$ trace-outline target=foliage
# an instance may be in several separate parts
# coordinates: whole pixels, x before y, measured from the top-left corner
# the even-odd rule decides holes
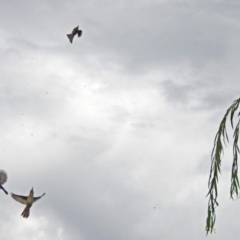
[[[209,178],[208,185],[209,190],[207,196],[209,196],[208,207],[208,213],[206,221],[206,234],[213,232],[216,219],[216,215],[215,208],[219,205],[217,201],[218,193],[217,189],[218,179],[218,174],[221,174],[221,162],[223,154],[223,141],[226,146],[226,141],[229,142],[227,133],[226,126],[227,117],[230,115],[231,126],[234,130],[233,139],[233,158],[231,178],[230,197],[233,200],[235,194],[237,198],[239,194],[239,188],[240,188],[239,184],[238,173],[238,157],[239,151],[238,142],[239,132],[240,118],[234,129],[234,127],[233,120],[236,109],[237,110],[240,103],[240,98],[239,98],[233,102],[233,103],[228,109],[225,114],[221,122],[217,133],[214,141],[214,145],[211,156],[211,165]]]

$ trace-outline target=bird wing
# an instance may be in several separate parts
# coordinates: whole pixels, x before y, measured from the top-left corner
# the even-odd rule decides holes
[[[14,199],[19,202],[26,205],[27,203],[27,196],[16,195],[16,194],[11,193],[11,195],[13,198]]]
[[[78,31],[79,26],[76,27],[72,30],[72,34],[75,35]]]
[[[42,194],[42,195],[38,197],[34,197],[34,202],[35,202],[45,195],[45,193]]]
[[[78,36],[79,38],[82,34],[82,30],[78,30]]]

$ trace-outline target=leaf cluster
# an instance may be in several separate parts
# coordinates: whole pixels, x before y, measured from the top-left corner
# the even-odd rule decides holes
[[[206,221],[206,234],[213,232],[216,219],[216,207],[219,205],[217,200],[218,194],[217,186],[218,182],[218,177],[221,172],[221,164],[223,153],[224,153],[223,148],[223,142],[226,146],[226,142],[229,142],[228,136],[226,128],[227,117],[230,115],[231,126],[234,131],[233,138],[233,158],[231,178],[230,197],[233,200],[235,194],[237,198],[239,194],[238,164],[238,159],[239,149],[238,145],[239,131],[239,127],[240,121],[239,119],[234,130],[233,119],[235,113],[238,108],[240,102],[240,98],[239,98],[233,102],[233,103],[228,109],[225,114],[221,122],[217,133],[215,137],[213,150],[211,156],[211,165],[209,178],[208,185],[208,192],[207,196],[209,196],[208,207],[208,213]]]

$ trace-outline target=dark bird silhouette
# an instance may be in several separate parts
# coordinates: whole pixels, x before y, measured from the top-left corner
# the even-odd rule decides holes
[[[4,170],[0,170],[0,188],[6,193],[4,194],[8,194],[8,192],[4,189],[2,185],[7,181],[7,174]]]
[[[45,194],[44,192],[41,196],[37,197],[34,197],[34,193],[33,188],[32,188],[28,196],[24,196],[18,195],[11,193],[12,197],[17,201],[25,205],[26,205],[26,206],[21,215],[22,216],[25,218],[28,218],[30,214],[30,209],[33,203],[40,199],[41,197],[45,195]]]
[[[69,38],[71,44],[73,40],[73,39],[76,34],[78,34],[78,36],[79,38],[82,34],[82,30],[77,29],[80,27],[78,26],[73,29],[71,34],[67,34],[68,39]]]

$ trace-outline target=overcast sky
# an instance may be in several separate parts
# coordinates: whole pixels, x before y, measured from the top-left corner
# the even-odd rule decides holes
[[[160,240],[206,239],[205,224],[207,213],[207,187],[213,143],[219,124],[226,110],[240,94],[240,2],[232,0],[182,0],[133,1],[122,0],[110,1],[78,0],[6,1],[0,0],[0,168],[8,172],[8,180],[4,187],[15,194],[27,195],[33,186],[36,197],[46,192],[43,198],[33,205],[28,220],[21,217],[24,206],[0,191],[0,240]],[[216,232],[206,238],[222,240],[239,238],[240,202],[229,200],[231,155],[226,154],[223,160],[219,186],[219,205],[217,212]],[[84,34],[79,38],[75,37],[71,45],[67,36],[77,24]],[[231,153],[231,144],[227,147]]]

